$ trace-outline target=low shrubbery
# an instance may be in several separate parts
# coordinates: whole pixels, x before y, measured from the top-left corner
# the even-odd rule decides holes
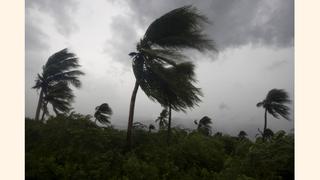
[[[185,180],[192,179],[247,180],[293,179],[294,173],[294,140],[292,134],[287,135],[282,131],[277,132],[272,138],[265,141],[259,138],[253,142],[246,138],[239,138],[226,135],[218,136],[206,136],[195,131],[190,133],[182,129],[177,129],[173,131],[169,147],[166,138],[166,131],[150,132],[140,129],[134,130],[134,145],[131,151],[127,151],[125,144],[126,132],[111,128],[102,128],[97,126],[87,117],[79,115],[71,117],[59,116],[55,118],[51,118],[45,123],[27,119],[25,124],[26,130],[25,135],[26,139],[25,150],[25,169],[26,179],[154,179],[181,179]]]

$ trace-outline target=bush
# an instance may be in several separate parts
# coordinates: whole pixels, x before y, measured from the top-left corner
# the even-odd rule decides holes
[[[76,116],[64,116],[52,117],[45,123],[37,122],[30,119],[26,119],[25,127],[26,131],[25,160],[25,171],[26,179],[128,179],[132,180],[139,179],[194,179],[241,180],[294,179],[294,139],[292,134],[286,135],[282,130],[274,134],[273,138],[265,142],[260,140],[252,142],[248,139],[241,139],[225,135],[213,136],[205,136],[196,132],[189,132],[182,129],[174,129],[171,138],[171,142],[168,146],[166,139],[167,135],[165,131],[150,133],[142,129],[134,130],[134,145],[131,151],[127,152],[125,148],[126,132],[111,128],[98,127],[86,116],[78,115]]]

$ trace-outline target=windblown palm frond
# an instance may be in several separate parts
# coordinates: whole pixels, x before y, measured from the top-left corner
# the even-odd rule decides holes
[[[211,125],[212,123],[211,118],[210,118],[206,116],[205,116],[199,120],[199,121],[198,123],[195,119],[194,123],[197,125],[198,125],[197,130],[202,133],[206,135],[209,135],[211,132]]]
[[[269,91],[265,99],[257,104],[257,107],[261,107],[262,106],[265,110],[265,118],[263,134],[263,139],[267,138],[266,137],[267,123],[267,113],[271,114],[274,117],[278,119],[280,118],[280,116],[287,120],[291,120],[289,118],[290,113],[290,109],[286,104],[290,103],[291,101],[287,92],[281,89],[273,89]]]
[[[193,85],[193,82],[195,82],[194,73],[194,65],[190,62],[186,62],[175,65],[177,66],[166,67],[156,64],[152,64],[150,68],[148,67],[144,68],[141,74],[144,77],[142,81],[139,82],[141,88],[151,100],[159,102],[162,106],[167,106],[171,105],[172,109],[176,111],[182,111],[184,112],[186,108],[192,108],[200,102],[200,96],[202,96],[201,90]]]
[[[167,108],[164,108],[160,114],[160,115],[155,121],[156,123],[159,122],[159,129],[161,130],[167,128],[168,122],[167,123],[168,116],[168,112]]]
[[[56,113],[67,112],[70,107],[70,103],[74,97],[71,89],[68,87],[70,83],[77,88],[81,88],[81,83],[78,76],[85,74],[81,71],[76,69],[80,67],[77,56],[75,54],[68,51],[68,49],[64,49],[49,57],[46,63],[42,68],[42,74],[37,74],[37,78],[33,87],[35,89],[41,89],[37,111],[36,116],[36,121],[38,119],[41,107],[45,107],[45,101],[53,105],[53,109]],[[69,88],[68,90],[58,89],[61,88]],[[64,91],[68,91],[67,93]]]
[[[98,122],[102,123],[103,124],[110,124],[110,117],[112,114],[113,113],[112,110],[107,103],[104,103],[99,106],[98,105],[95,109],[96,111],[94,115],[94,116]]]
[[[147,128],[148,127],[144,124],[140,122],[134,122],[133,125],[133,129],[138,129],[143,130]]]
[[[59,82],[51,86],[49,86],[47,92],[45,92],[43,100],[43,112],[44,114],[42,118],[42,121],[45,114],[46,116],[47,114],[48,117],[49,113],[47,105],[50,104],[52,105],[53,111],[57,114],[55,115],[67,113],[72,109],[71,106],[72,101],[73,103],[74,96],[71,88],[68,87],[67,83],[63,82]]]
[[[168,135],[170,131],[171,115],[171,109],[178,111],[185,111],[186,108],[193,108],[200,100],[201,92],[200,88],[195,87],[194,66],[192,62],[187,61],[187,57],[184,55],[183,50],[188,49],[194,49],[202,52],[206,50],[210,50],[217,51],[213,42],[203,32],[204,25],[208,23],[207,18],[199,13],[196,8],[189,6],[185,6],[175,9],[169,12],[152,22],[146,31],[143,37],[137,45],[137,52],[132,52],[128,55],[132,57],[132,67],[136,80],[135,87],[132,94],[130,105],[127,136],[127,142],[130,147],[131,143],[131,130],[133,122],[134,106],[137,91],[139,86],[150,99],[158,102],[164,107],[169,107],[169,112]]]
[[[274,117],[278,119],[279,117],[280,116],[281,116],[289,121],[290,109],[287,105],[284,104],[287,104],[291,102],[289,98],[288,93],[281,89],[273,89],[269,91],[265,99],[257,104],[257,107],[259,107],[263,106],[267,111],[269,113]]]
[[[148,48],[152,46],[158,46],[162,48],[171,48],[176,49],[189,48],[196,49],[202,51],[206,49],[215,49],[212,41],[205,35],[202,32],[204,25],[209,22],[207,18],[199,13],[195,7],[189,6],[183,6],[183,7],[175,9],[162,16],[154,21],[148,28],[143,38],[138,45],[138,50],[141,46],[141,48]]]
[[[83,71],[78,70],[74,70],[80,67],[78,58],[77,58],[75,54],[68,52],[68,49],[64,49],[50,56],[47,62],[43,67],[43,71],[42,73],[37,75],[36,83],[34,87],[35,89],[44,88],[59,82],[63,81],[67,83],[71,83],[73,85],[78,88],[81,87],[81,83],[79,79],[79,75],[84,75]]]
[[[244,139],[247,135],[248,134],[244,131],[240,131],[238,135],[238,136],[240,139]]]

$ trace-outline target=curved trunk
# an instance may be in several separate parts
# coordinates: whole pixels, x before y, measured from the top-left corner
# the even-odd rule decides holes
[[[265,109],[265,113],[264,118],[265,119],[263,133],[263,139],[265,139],[265,131],[267,127],[267,109]]]
[[[128,120],[127,135],[127,145],[129,150],[130,150],[132,143],[132,132],[131,132],[133,124],[134,110],[136,97],[139,86],[139,84],[137,80],[136,80],[134,88],[132,94],[130,103],[129,116]]]
[[[39,120],[40,112],[42,104],[43,94],[43,90],[41,89],[38,102],[36,113],[35,118],[36,121]]]
[[[168,130],[167,141],[168,145],[170,141],[171,129],[171,104],[169,104],[169,110],[168,125]]]

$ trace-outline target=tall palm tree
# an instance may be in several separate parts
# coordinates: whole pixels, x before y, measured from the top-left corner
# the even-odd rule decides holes
[[[48,89],[47,94],[44,96],[43,101],[43,108],[42,106],[43,113],[41,119],[41,121],[43,121],[45,115],[49,115],[49,112],[47,106],[49,104],[51,104],[54,112],[56,113],[56,115],[63,113],[68,113],[71,109],[71,102],[73,102],[74,96],[72,90],[68,85],[66,82],[59,82],[49,88]]]
[[[197,126],[197,128],[198,132],[203,133],[203,134],[208,136],[209,135],[211,134],[211,125],[212,123],[211,118],[210,118],[206,116],[205,116],[199,120],[199,124],[196,119],[194,122]]]
[[[162,130],[166,128],[168,124],[167,120],[168,118],[168,112],[167,108],[164,108],[161,112],[159,117],[155,120],[156,123],[159,122],[159,129]]]
[[[201,90],[192,84],[196,81],[194,77],[195,76],[193,63],[189,62],[182,62],[174,66],[166,67],[159,66],[159,67],[152,69],[157,71],[161,76],[157,75],[154,73],[148,73],[146,77],[150,80],[148,84],[152,88],[147,88],[148,92],[147,96],[152,100],[159,102],[163,107],[168,107],[168,135],[167,140],[169,143],[171,131],[172,110],[177,111],[181,111],[185,112],[187,108],[192,108],[197,105],[201,101],[199,96],[203,96]],[[144,89],[144,83],[140,86]]]
[[[75,54],[68,51],[68,49],[64,49],[59,51],[48,58],[47,62],[42,68],[42,73],[37,75],[35,86],[32,87],[35,89],[40,90],[40,93],[36,113],[35,120],[39,120],[39,116],[40,114],[41,108],[46,107],[44,104],[44,99],[48,93],[49,89],[59,82],[64,82],[68,84],[72,84],[74,87],[79,88],[81,87],[81,83],[79,79],[79,75],[85,74],[79,70],[76,69],[80,67],[78,63],[78,59]]]
[[[162,78],[165,67],[175,66],[180,62],[184,61],[186,57],[183,55],[181,50],[186,49],[195,49],[200,51],[209,50],[207,49],[215,50],[213,43],[207,36],[202,33],[203,25],[209,22],[206,17],[198,13],[197,9],[196,9],[191,6],[185,6],[173,10],[162,16],[151,23],[143,37],[137,45],[137,52],[133,52],[129,54],[133,59],[132,63],[134,72],[136,79],[135,85],[131,96],[127,134],[127,143],[130,149],[131,143],[131,132],[133,121],[135,101],[139,85],[147,96],[153,97],[153,93],[157,93],[157,88],[153,87],[154,79]]]
[[[96,111],[94,115],[95,120],[95,124],[97,120],[99,122],[102,124],[108,124],[106,125],[110,124],[110,117],[112,114],[113,113],[111,108],[110,107],[107,103],[105,103],[101,104],[102,105],[96,107],[95,109]]]
[[[290,109],[286,104],[290,103],[291,101],[289,98],[288,93],[282,89],[273,89],[269,91],[265,99],[257,104],[256,106],[265,108],[264,121],[263,137],[265,137],[265,133],[267,128],[267,113],[269,113],[274,117],[278,119],[280,118],[280,116],[286,119],[287,120],[289,120]]]

